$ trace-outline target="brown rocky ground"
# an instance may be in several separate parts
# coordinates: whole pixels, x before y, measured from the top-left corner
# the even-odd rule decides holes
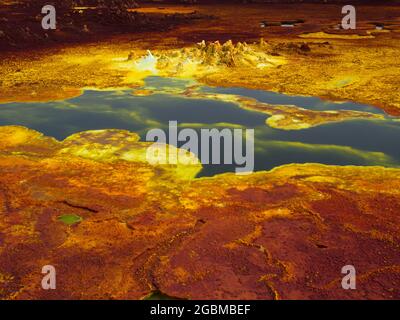
[[[248,176],[229,174],[203,179],[192,179],[197,168],[152,167],[138,158],[127,158],[122,151],[128,146],[131,152],[143,148],[136,135],[123,131],[97,131],[84,133],[59,142],[21,127],[2,127],[0,153],[0,297],[4,299],[139,299],[154,291],[178,298],[227,299],[400,299],[399,213],[400,207],[400,170],[371,167],[338,167],[319,165],[290,165]],[[41,267],[47,264],[55,265],[57,272],[57,290],[41,290]],[[341,285],[341,268],[349,263],[357,269],[357,290],[342,290]],[[59,220],[63,215],[74,215],[80,218],[74,225]]]

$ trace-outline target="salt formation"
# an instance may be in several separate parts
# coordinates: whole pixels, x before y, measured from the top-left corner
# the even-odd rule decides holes
[[[239,42],[235,44],[230,40],[221,45],[219,41],[206,43],[204,40],[192,48],[185,48],[171,52],[161,54],[158,63],[158,69],[170,69],[175,67],[177,72],[178,71],[188,65],[195,64],[203,66],[244,67],[258,67],[258,68],[275,65],[274,59],[263,52],[262,47],[265,43],[264,41],[260,42],[260,45],[249,45],[245,42],[243,43]]]

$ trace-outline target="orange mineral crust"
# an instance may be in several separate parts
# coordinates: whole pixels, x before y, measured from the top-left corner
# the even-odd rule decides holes
[[[91,131],[74,135],[61,142],[22,127],[0,127],[0,299],[142,299],[154,291],[173,297],[189,299],[343,299],[366,298],[389,299],[400,298],[400,215],[400,170],[377,167],[344,167],[313,164],[283,166],[267,172],[259,172],[246,176],[225,174],[209,178],[194,178],[201,168],[199,164],[167,166],[150,166],[142,155],[148,143],[141,142],[136,134],[120,130]],[[353,264],[357,271],[357,290],[343,290],[341,268]],[[42,290],[43,265],[53,265],[57,271],[57,290]]]

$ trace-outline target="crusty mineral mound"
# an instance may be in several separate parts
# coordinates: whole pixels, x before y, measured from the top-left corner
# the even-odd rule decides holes
[[[219,41],[213,42],[208,42],[202,41],[195,46],[186,48],[179,50],[172,50],[161,54],[158,60],[158,68],[162,71],[166,71],[185,72],[187,68],[191,68],[193,64],[205,67],[226,67],[230,68],[237,67],[244,67],[263,68],[282,64],[282,60],[265,53],[262,47],[265,43],[263,40],[258,44],[249,45],[246,43],[239,42],[235,44],[230,40],[221,45]]]
[[[246,177],[227,174],[205,179],[184,178],[174,166],[153,166],[136,158],[124,158],[124,154],[144,147],[135,134],[126,131],[104,130],[77,134],[60,142],[23,127],[0,127],[0,299],[140,299],[152,292],[159,292],[172,297],[194,299],[349,299],[360,298],[395,299],[400,297],[400,170],[377,167],[340,167],[312,164],[283,166],[268,172],[258,172]],[[42,290],[43,265],[53,265],[57,272],[57,290]],[[341,285],[345,264],[356,267],[357,290],[344,290]]]

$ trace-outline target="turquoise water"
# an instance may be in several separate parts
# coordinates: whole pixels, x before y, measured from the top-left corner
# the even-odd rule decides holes
[[[193,84],[189,81],[153,77],[149,77],[145,87],[155,90],[155,94],[143,97],[131,95],[131,90],[119,91],[97,91],[87,90],[80,96],[69,100],[40,103],[14,103],[0,104],[0,125],[22,125],[36,130],[61,140],[74,133],[87,130],[112,128],[125,129],[139,133],[144,140],[147,131],[153,128],[161,128],[168,132],[168,121],[177,121],[181,128],[213,128],[238,127],[255,129],[255,170],[266,170],[283,164],[311,162],[340,165],[369,165],[400,166],[400,122],[388,117],[384,120],[349,120],[302,130],[288,131],[271,128],[265,124],[265,119],[269,116],[262,113],[242,109],[235,104],[214,100],[188,98],[172,93],[157,93],[157,90],[175,90]],[[256,98],[260,101],[275,104],[291,104],[315,110],[336,110],[340,109],[359,110],[382,113],[379,109],[366,105],[354,103],[336,103],[322,100],[318,98],[290,96],[270,92],[240,88],[220,88],[202,87],[202,91],[235,94]],[[235,165],[206,165],[200,175],[208,176],[228,171],[234,171]]]

